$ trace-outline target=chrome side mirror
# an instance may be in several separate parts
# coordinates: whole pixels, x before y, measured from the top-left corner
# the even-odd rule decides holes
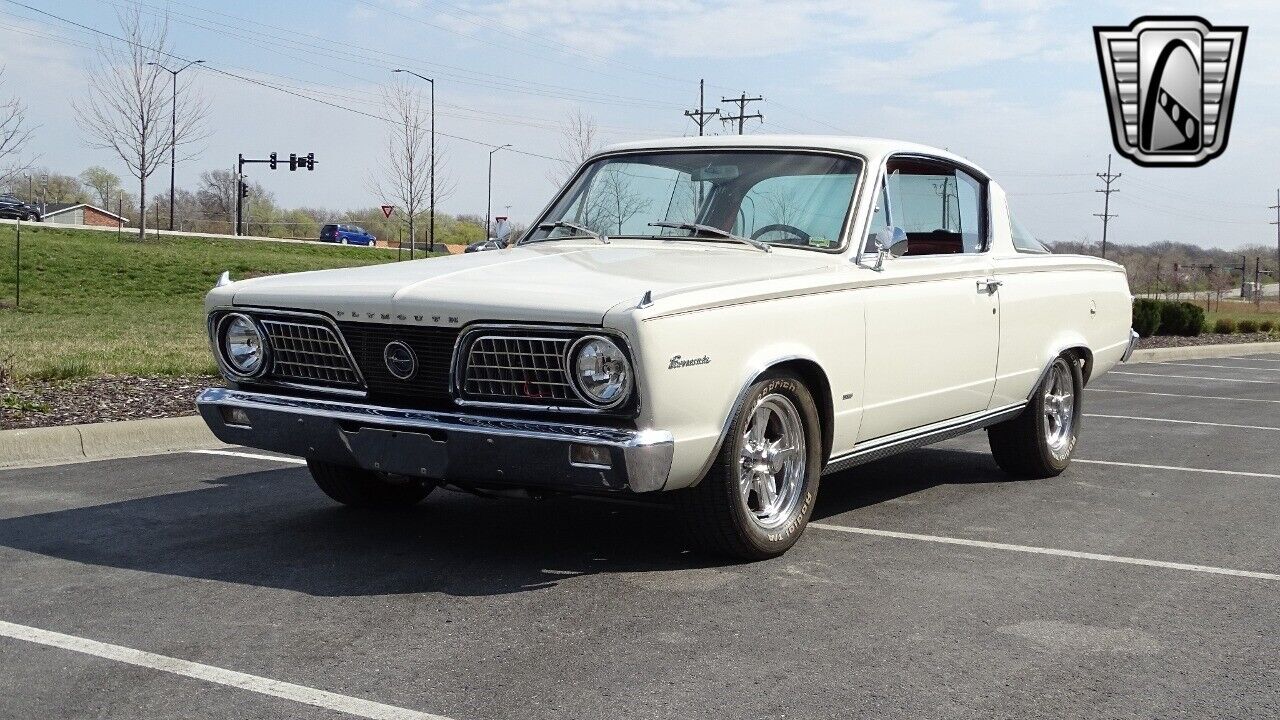
[[[889,226],[876,232],[874,243],[876,251],[876,263],[871,269],[882,272],[885,260],[889,257],[899,257],[906,252],[908,236],[903,228],[895,226]]]

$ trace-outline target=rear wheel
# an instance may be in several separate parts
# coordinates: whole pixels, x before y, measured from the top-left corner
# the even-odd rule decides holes
[[[40,216],[35,213],[29,213],[27,217],[28,222],[40,222]]]
[[[767,377],[753,385],[730,426],[730,431],[711,469],[696,487],[683,492],[681,508],[690,537],[703,550],[750,560],[765,559],[781,555],[797,541],[810,517],[818,489],[821,469],[821,434],[816,406],[808,389],[796,375],[786,373]]]
[[[342,504],[355,507],[390,508],[411,506],[419,502],[435,488],[434,483],[406,477],[390,475],[308,459],[308,467],[314,480],[321,490],[332,499]]]
[[[1067,468],[1076,444],[1082,416],[1082,390],[1083,382],[1080,364],[1071,357],[1064,354],[1056,359],[1034,393],[1025,410],[1016,418],[988,428],[989,445],[996,463],[1006,472],[1020,477],[1043,478],[1056,476]]]

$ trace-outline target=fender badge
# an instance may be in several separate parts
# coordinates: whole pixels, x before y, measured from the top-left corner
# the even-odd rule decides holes
[[[680,355],[676,355],[671,358],[668,369],[672,369],[709,364],[711,359],[705,355],[700,357],[685,359]]]

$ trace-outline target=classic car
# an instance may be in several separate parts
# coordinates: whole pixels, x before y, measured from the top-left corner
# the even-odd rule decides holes
[[[207,296],[208,330],[228,387],[204,390],[197,405],[217,437],[230,443],[304,457],[319,488],[339,503],[387,508],[417,503],[435,487],[484,492],[615,494],[671,493],[697,547],[750,560],[778,556],[795,543],[810,517],[821,478],[888,455],[985,427],[998,467],[1021,478],[1053,477],[1068,466],[1077,442],[1085,385],[1132,352],[1131,297],[1123,268],[1099,258],[1051,253],[1015,220],[1005,191],[981,168],[949,152],[904,142],[847,137],[689,137],[615,146],[587,160],[516,244],[504,251],[232,281],[225,275]]]

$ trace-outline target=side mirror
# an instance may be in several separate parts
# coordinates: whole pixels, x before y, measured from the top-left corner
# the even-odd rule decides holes
[[[908,238],[905,230],[896,226],[888,226],[878,231],[875,235],[876,262],[872,269],[876,271],[882,271],[885,260],[889,257],[899,257],[906,253]]]

